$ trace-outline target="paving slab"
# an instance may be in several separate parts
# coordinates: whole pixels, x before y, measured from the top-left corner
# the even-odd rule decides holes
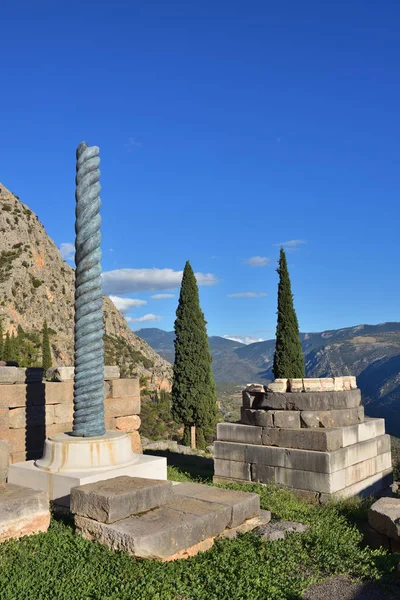
[[[258,515],[260,511],[260,498],[258,494],[233,490],[229,490],[200,484],[188,483],[181,483],[174,486],[174,496],[182,496],[204,500],[212,504],[219,504],[225,506],[229,506],[231,510],[231,517],[227,527],[233,528],[241,524],[247,519]]]
[[[73,488],[71,492],[70,508],[72,513],[91,518],[104,523],[112,523],[136,514],[142,513],[168,503],[172,498],[173,494],[171,482],[160,480],[122,476],[97,482]]]
[[[49,498],[46,493],[21,486],[11,484],[7,484],[0,491],[0,542],[13,538],[18,538],[25,535],[30,535],[47,531],[50,523]]]

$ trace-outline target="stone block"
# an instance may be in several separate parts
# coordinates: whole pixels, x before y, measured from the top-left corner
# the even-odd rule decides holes
[[[61,404],[67,402],[73,404],[73,381],[65,381],[63,382],[46,382],[44,385],[44,400],[46,404]]]
[[[85,517],[75,516],[75,523],[78,533],[87,539],[95,540],[114,550],[127,552],[129,554],[145,558],[155,558],[164,559],[182,550],[192,547],[206,539],[222,533],[226,527],[230,514],[229,507],[219,504],[214,504],[193,498],[186,498],[174,499],[174,504],[158,508],[139,516],[134,516],[112,524],[101,523]]]
[[[217,459],[227,460],[231,461],[246,462],[246,448],[249,447],[245,444],[236,443],[219,441],[214,441],[214,458]]]
[[[288,380],[288,391],[293,392],[302,392],[304,391],[303,380],[304,379],[298,378],[292,378]]]
[[[113,399],[114,398],[109,398],[105,400],[105,417],[118,417],[125,416],[136,415],[140,414],[140,399],[137,395],[136,397],[124,397]],[[119,382],[116,379],[115,382]]]
[[[386,434],[376,438],[377,450],[377,455],[392,451],[391,450],[391,440],[390,435]]]
[[[260,444],[261,442],[263,429],[261,427],[229,423],[217,423],[217,439],[221,441],[225,441],[249,444]]]
[[[21,384],[25,383],[38,382],[42,381],[43,375],[43,368],[36,368],[32,367],[26,368],[10,366],[0,366],[0,384]]]
[[[300,415],[299,411],[292,411],[286,410],[288,411],[274,411],[273,415],[274,423],[274,427],[283,428],[300,428]]]
[[[386,470],[392,467],[392,461],[391,452],[389,451],[390,452],[383,453],[376,456],[375,461],[375,472],[385,471]]]
[[[343,386],[343,377],[335,377],[333,378],[334,382],[334,390],[337,391],[343,391],[344,387]]]
[[[323,391],[335,391],[334,379],[332,378],[320,378],[320,384]]]
[[[5,483],[8,469],[9,461],[9,447],[6,441],[0,439],[0,488]],[[1,494],[1,488],[0,491]]]
[[[115,420],[115,428],[120,431],[127,432],[131,432],[135,431],[139,429],[141,424],[141,418],[137,415],[128,415],[130,416],[118,417]]]
[[[27,387],[25,384],[21,384],[7,385],[5,384],[0,386],[0,407],[7,408],[23,407],[26,406],[27,400]],[[43,384],[38,384],[41,389]],[[28,386],[31,388],[37,384],[33,384],[33,386]]]
[[[321,411],[300,411],[300,420],[302,428],[320,428],[320,420],[319,416]]]
[[[236,527],[242,523],[247,519],[256,516],[260,513],[260,497],[258,494],[232,490],[224,489],[192,483],[181,483],[174,486],[174,494],[206,501],[213,504],[219,504],[225,506],[229,506],[231,511],[230,516],[230,520],[227,526],[231,528]]]
[[[104,366],[104,381],[108,381],[121,378],[120,377],[120,370],[119,366],[113,365],[114,366],[109,365],[105,365],[107,366]]]
[[[393,481],[393,473],[391,469],[377,473],[374,475],[352,485],[346,487],[333,494],[334,497],[340,498],[344,498],[359,495],[363,497],[366,497],[377,494],[389,487]],[[321,501],[324,499],[321,496]]]
[[[173,495],[172,482],[122,476],[115,478],[88,484],[72,489],[70,507],[72,514],[83,516],[105,523],[112,523],[140,513],[146,512],[169,502]]]
[[[369,419],[359,425],[358,426],[358,441],[361,441],[382,435],[385,433],[385,424],[384,419]]]
[[[72,421],[68,423],[60,423],[48,425],[46,427],[46,437],[52,436],[58,434],[58,433],[71,432],[72,430]]]
[[[116,379],[110,381],[110,397],[116,399],[114,398],[119,398],[140,397],[140,388],[138,379]]]
[[[45,427],[44,425],[40,427],[29,427],[28,432],[25,428],[21,429],[9,429],[0,431],[0,438],[8,442],[10,450],[10,453],[22,452],[26,451],[35,450],[43,447],[45,436]]]
[[[237,479],[248,481],[250,481],[251,477],[250,464],[235,461],[218,459],[214,459],[214,474],[221,477]]]
[[[254,409],[244,408],[242,405],[241,410],[241,420],[243,424],[255,426],[266,427],[273,427],[273,416],[271,411],[267,411],[262,409]]]
[[[332,451],[337,450],[342,447],[342,429],[276,429],[264,428],[262,438],[263,445],[302,449],[304,450],[327,451]]]
[[[254,464],[262,464],[270,466],[285,466],[285,455],[286,449],[270,446],[252,446],[250,445],[246,447],[245,459],[246,457],[246,462]]]
[[[6,484],[0,495],[0,542],[13,538],[18,538],[22,536],[34,534],[47,531],[50,523],[49,498],[46,493],[20,486],[11,484]]]
[[[286,379],[275,379],[275,380],[267,385],[267,391],[275,393],[287,392],[288,388],[288,380]]]
[[[249,392],[250,394],[259,393],[259,392],[263,393],[264,391],[264,386],[260,384],[252,383],[251,384],[247,384],[245,391]]]
[[[300,416],[303,427],[317,427],[330,428],[343,427],[356,424],[364,421],[364,407],[360,407],[351,409],[343,409],[324,411],[301,411]]]
[[[303,387],[305,392],[314,392],[319,391],[317,392],[323,391],[323,390],[320,379],[318,378],[303,378]]]
[[[64,424],[69,423],[73,421],[73,417],[74,409],[73,404],[66,403],[54,405],[53,409],[54,413],[54,423],[59,424],[63,423]]]
[[[268,392],[261,398],[257,404],[253,401],[253,408],[258,408],[284,410],[297,410],[304,411],[317,410],[322,411],[343,409],[358,408],[361,404],[361,392],[358,390],[343,391],[337,392],[321,391],[317,393],[313,392],[294,392],[276,394]]]
[[[400,541],[400,498],[389,498],[385,497],[380,499],[371,506],[368,515],[368,521],[371,527],[379,532],[396,541]]]
[[[9,426],[9,409],[7,408],[0,408],[0,429],[7,429]]]
[[[257,527],[254,531],[255,535],[260,538],[264,541],[270,542],[285,538],[289,533],[303,533],[309,529],[309,526],[304,524],[295,522],[287,521],[280,521],[271,523]]]
[[[332,480],[334,476],[336,480],[334,484],[341,486],[336,489],[340,489],[345,486],[344,474],[340,471],[333,475],[328,473],[319,473],[315,472],[284,468],[280,467],[275,467],[275,480],[277,484],[300,489],[329,493],[336,490],[333,489]]]
[[[275,468],[271,466],[256,463],[252,465],[252,481],[260,483],[266,483],[275,482]]]
[[[353,376],[343,376],[343,389],[346,390],[357,389],[356,378]]]
[[[49,368],[46,372],[46,376],[49,380],[57,382],[69,381],[74,379],[74,367],[70,366],[57,366]]]
[[[13,408],[9,410],[9,427],[12,429],[20,429],[28,427],[45,426],[45,406],[28,406],[30,407],[18,408]]]

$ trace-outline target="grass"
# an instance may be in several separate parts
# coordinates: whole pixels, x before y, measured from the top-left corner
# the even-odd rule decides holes
[[[354,499],[321,507],[311,505],[297,498],[287,490],[280,489],[273,485],[262,486],[254,484],[249,486],[232,485],[228,487],[260,493],[261,507],[271,511],[273,519],[297,520],[310,525],[310,529],[304,534],[293,534],[277,542],[265,543],[250,532],[234,540],[221,540],[209,551],[190,559],[166,563],[132,558],[123,553],[115,553],[96,543],[87,541],[74,534],[72,522],[53,518],[49,532],[17,541],[10,541],[0,545],[0,600],[224,600],[299,600],[303,592],[310,584],[334,574],[347,574],[363,579],[389,581],[393,570],[399,559],[399,555],[388,555],[382,550],[373,550],[361,547],[361,536],[355,524],[364,519],[370,501]],[[173,462],[170,455],[169,479],[181,481],[200,480],[210,485],[212,472],[208,458],[178,455]]]

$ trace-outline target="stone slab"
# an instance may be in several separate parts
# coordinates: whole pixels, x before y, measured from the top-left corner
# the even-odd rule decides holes
[[[261,427],[252,426],[240,424],[226,423],[217,423],[217,440],[236,442],[240,443],[259,444],[261,443],[263,430]]]
[[[26,368],[11,366],[0,366],[0,384],[18,384],[32,382],[42,381],[43,375],[43,368],[38,368],[32,367]]]
[[[8,482],[16,484],[23,484],[35,489],[47,492],[51,501],[69,508],[71,488],[121,476],[138,477],[162,480],[167,480],[167,463],[164,457],[136,454],[129,465],[124,467],[114,467],[104,470],[93,470],[85,472],[51,473],[40,469],[35,466],[35,461],[29,461],[12,464],[9,469],[8,476]]]
[[[260,510],[260,498],[258,494],[224,489],[192,483],[181,483],[174,486],[174,494],[192,498],[196,498],[211,503],[219,504],[230,507],[231,513],[230,520],[227,525],[230,528],[238,526],[246,520],[259,514]]]
[[[0,493],[0,542],[13,538],[17,538],[26,535],[30,535],[47,531],[50,523],[49,498],[45,492],[34,490],[23,486],[15,485],[8,483]]]
[[[105,399],[104,407],[105,417],[117,417],[135,415],[139,415],[141,408],[140,396],[134,397],[110,398]],[[117,382],[119,380],[114,380]]]
[[[344,498],[359,495],[363,497],[366,497],[377,494],[389,488],[389,487],[393,482],[393,471],[391,468],[381,472],[380,472],[357,483],[346,487],[333,494],[332,496],[338,498]]]
[[[400,541],[400,498],[396,498],[384,497],[386,498],[381,498],[371,506],[368,515],[368,521],[370,526],[377,531],[396,541]]]
[[[350,409],[341,409],[325,411],[300,411],[301,427],[312,428],[312,427],[333,428],[353,425],[364,422],[364,407],[360,406],[361,407]]]
[[[139,415],[130,415],[126,416],[116,417],[114,425],[117,430],[125,432],[131,432],[136,431],[140,428],[141,420]]]
[[[241,422],[247,425],[265,427],[273,427],[274,424],[272,411],[253,409],[242,406],[241,409]]]
[[[250,464],[244,462],[240,462],[228,460],[223,460],[215,458],[214,461],[214,474],[217,476],[248,481],[251,481],[251,475]]]
[[[195,498],[183,496],[175,499],[172,503],[139,516],[134,516],[112,524],[105,524],[77,515],[75,521],[77,532],[87,539],[96,540],[114,550],[123,551],[135,556],[164,559],[177,552],[195,545],[208,538],[216,536],[224,531],[230,518],[231,511],[229,506],[212,503]]]
[[[283,428],[300,428],[300,415],[299,411],[291,411],[287,410],[283,411],[277,411],[272,412],[273,417],[274,427]]]
[[[139,379],[117,379],[113,380],[110,380],[109,384],[110,386],[110,397],[115,399],[116,398],[126,398],[131,397],[140,396],[140,392]]]
[[[46,377],[52,381],[57,382],[69,381],[74,379],[74,366],[57,366],[49,368],[46,372]],[[118,366],[110,366],[106,365],[108,366],[104,366],[104,380],[118,379],[120,376],[120,370]]]
[[[71,499],[70,508],[72,513],[106,523],[112,523],[140,513],[148,511],[168,503],[173,498],[172,482],[150,479],[121,476],[115,478],[84,485],[71,489]]]
[[[355,408],[361,405],[361,393],[359,389],[344,391],[332,391],[310,392],[296,392],[278,393],[268,392],[259,395],[253,400],[252,408],[259,408],[281,410],[298,410],[302,411],[317,410],[321,411],[342,409]]]
[[[289,521],[279,521],[277,522],[271,523],[257,527],[254,531],[255,535],[263,540],[268,542],[275,541],[280,539],[284,539],[288,534],[293,533],[302,533],[306,532],[310,527],[301,523]]]

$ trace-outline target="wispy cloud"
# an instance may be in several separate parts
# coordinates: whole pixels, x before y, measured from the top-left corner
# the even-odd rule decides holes
[[[263,297],[267,296],[267,294],[262,292],[243,292],[239,293],[227,294],[227,297],[232,298],[250,298]]]
[[[274,244],[274,246],[281,247],[283,247],[287,249],[293,249],[300,245],[308,243],[306,242],[308,241],[301,239],[294,239],[296,240],[291,240],[284,242],[276,244]]]
[[[110,295],[109,298],[111,299],[115,306],[120,312],[125,313],[133,308],[142,306],[147,304],[147,301],[139,299],[124,298],[117,296]]]
[[[61,256],[64,260],[69,261],[73,261],[74,259],[75,251],[75,247],[73,243],[61,243],[59,250]]]
[[[249,335],[238,335],[232,334],[234,335],[226,335],[222,336],[226,339],[227,339],[247,345],[252,343],[265,341],[263,340],[265,339],[256,337]]]
[[[151,313],[150,313],[140,317],[136,318],[130,317],[126,317],[126,319],[128,323],[138,323],[155,322],[159,321],[163,318],[161,316],[155,315]]]
[[[142,147],[143,144],[142,143],[135,140],[135,138],[131,137],[130,137],[128,141],[129,142],[125,144],[125,148],[126,147],[128,152],[130,152],[136,148]]]
[[[270,258],[258,256],[253,256],[255,257],[250,257],[245,263],[253,267],[265,267],[268,263],[270,260]]]
[[[161,293],[159,294],[155,294],[151,296],[152,299],[157,300],[168,299],[173,298],[177,295],[173,294],[165,293]]]
[[[175,289],[180,287],[183,271],[175,271],[169,268],[161,269],[156,268],[150,269],[131,269],[128,268],[109,271],[103,273],[103,283],[104,293],[118,295],[140,292],[152,292]],[[219,282],[216,277],[210,273],[200,273],[195,273],[198,285],[203,286],[211,286]]]

